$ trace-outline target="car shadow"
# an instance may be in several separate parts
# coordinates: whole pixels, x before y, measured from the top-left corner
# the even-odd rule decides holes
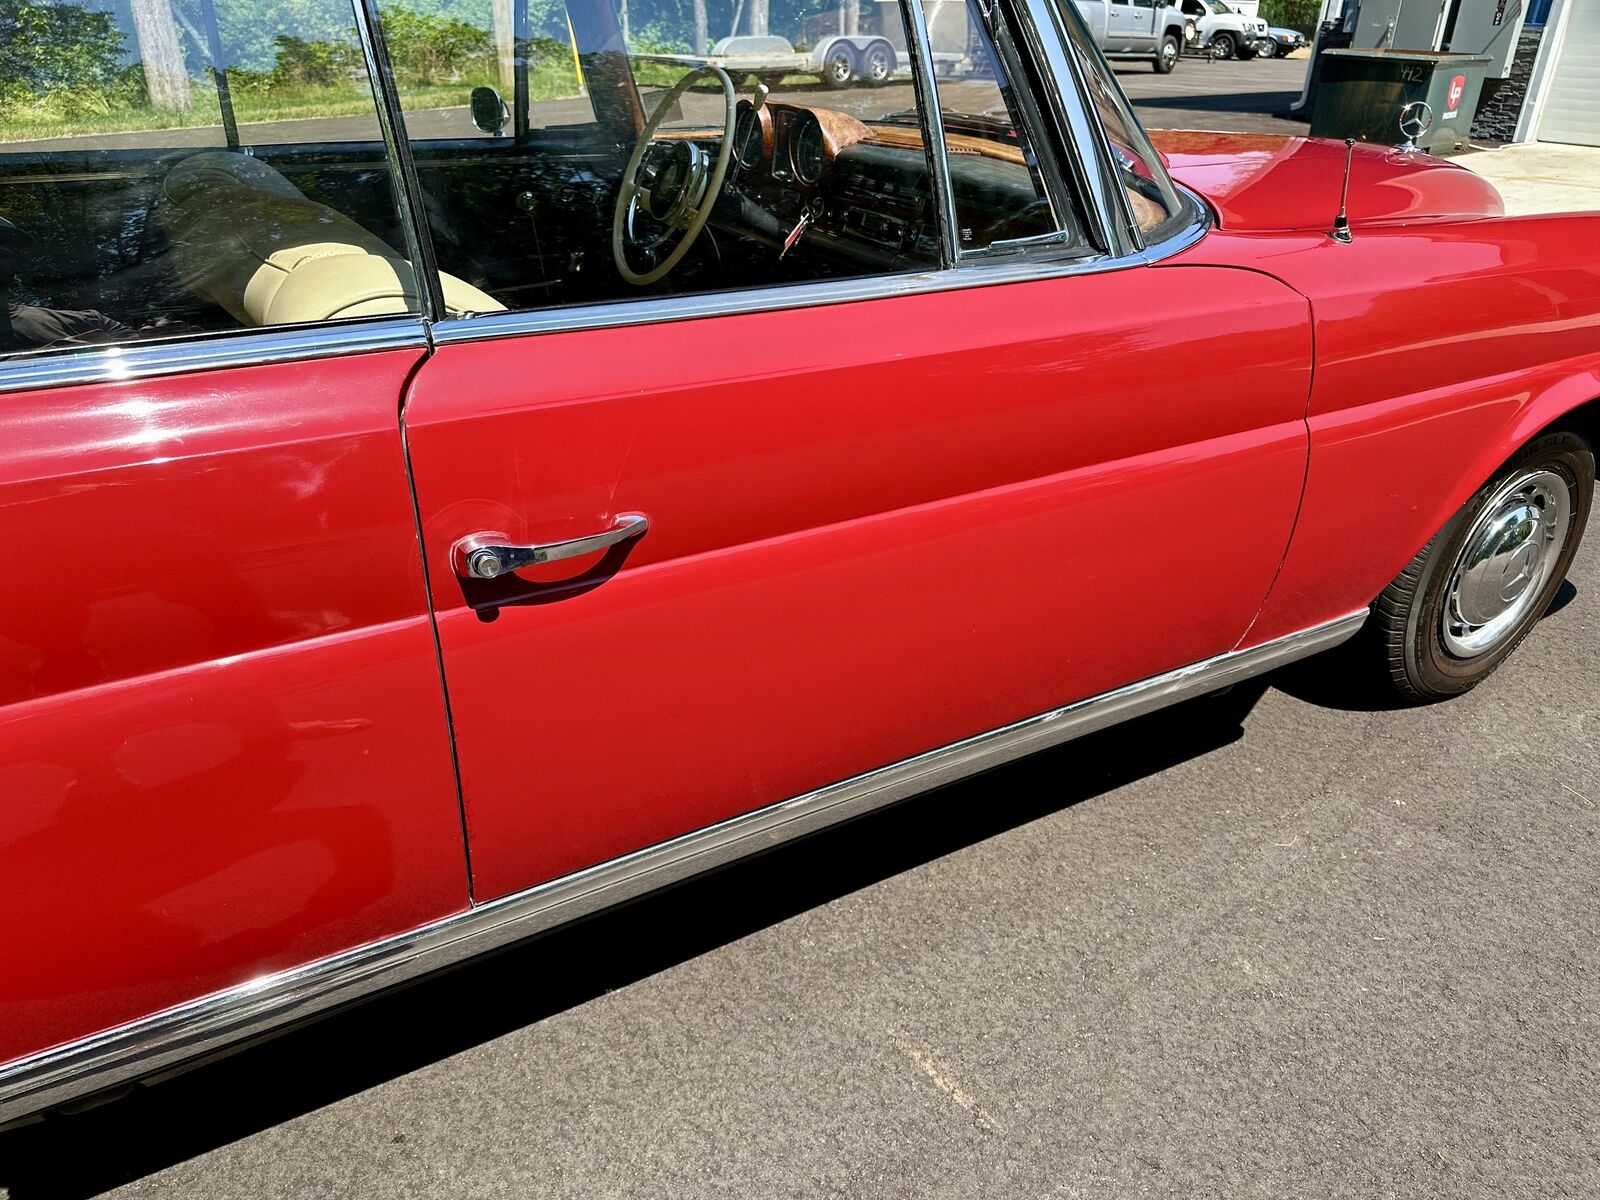
[[[1371,686],[1371,661],[1359,662],[1360,657],[1370,653],[1370,626],[1354,639],[1326,653],[1285,667],[1272,676],[1273,685],[1295,698],[1320,707],[1344,711],[1366,712],[1391,711],[1415,706],[1397,695],[1392,697],[1381,689]],[[1540,621],[1549,620],[1568,606],[1580,593],[1569,578],[1561,584]]]
[[[1299,92],[1283,91],[1279,92],[1253,92],[1206,94],[1202,95],[1188,94],[1166,97],[1140,97],[1134,101],[1136,108],[1216,111],[1214,112],[1278,114],[1285,112],[1299,99]]]
[[[0,1195],[10,1200],[85,1197],[133,1181],[383,1083],[613,991],[818,906],[1022,825],[1225,747],[1243,737],[1243,723],[1270,683],[1255,679],[1223,693],[1200,698],[887,808],[532,939],[490,957],[384,995],[93,1108],[0,1134]]]

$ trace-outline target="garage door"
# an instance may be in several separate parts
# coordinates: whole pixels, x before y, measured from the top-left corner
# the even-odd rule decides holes
[[[1600,0],[1568,0],[1571,7],[1553,78],[1547,94],[1537,136],[1544,141],[1600,146]]]

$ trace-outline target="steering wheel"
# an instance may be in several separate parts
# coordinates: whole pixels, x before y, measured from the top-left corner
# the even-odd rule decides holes
[[[641,286],[657,282],[679,263],[705,226],[725,179],[734,138],[736,115],[736,91],[729,75],[719,67],[707,65],[687,72],[665,95],[644,128],[625,167],[615,207],[612,234],[612,250],[616,266],[624,281]],[[724,132],[715,159],[690,140],[653,143],[655,132],[690,85],[706,75],[714,76],[722,87],[726,103]],[[653,255],[681,230],[681,237],[668,255],[647,272],[635,272],[629,264],[626,253],[631,245]],[[664,224],[664,232],[654,237],[644,237],[635,231],[635,218],[641,212]]]

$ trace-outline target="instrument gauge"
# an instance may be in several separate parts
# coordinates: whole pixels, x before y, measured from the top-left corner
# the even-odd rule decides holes
[[[748,168],[758,165],[763,160],[765,147],[765,136],[760,117],[757,111],[746,103],[741,103],[736,120],[732,150],[733,157],[740,166]]]
[[[823,131],[820,124],[814,115],[807,113],[795,131],[790,146],[790,157],[795,179],[802,184],[813,185],[820,180],[825,162],[825,141]]]

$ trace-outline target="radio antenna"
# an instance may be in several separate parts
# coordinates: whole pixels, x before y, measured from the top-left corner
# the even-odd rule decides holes
[[[1353,235],[1348,221],[1347,210],[1348,193],[1355,138],[1346,138],[1346,154],[1340,204],[1330,235],[1333,239],[1343,244],[1353,243]]]

